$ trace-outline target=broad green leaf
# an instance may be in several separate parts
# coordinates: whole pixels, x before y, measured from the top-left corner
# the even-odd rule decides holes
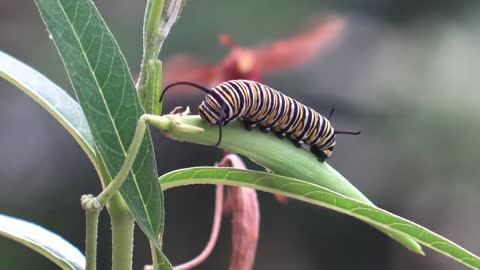
[[[268,192],[280,194],[337,211],[351,216],[404,236],[414,239],[420,243],[457,261],[473,269],[480,269],[480,258],[449,240],[421,226],[387,211],[360,201],[350,198],[313,183],[269,173],[237,169],[212,167],[198,167],[178,170],[168,173],[160,177],[161,186],[164,190],[175,187],[194,184],[219,184],[248,187]]]
[[[295,147],[287,138],[280,139],[271,133],[264,133],[256,129],[249,131],[245,129],[240,121],[234,121],[226,126],[222,127],[223,133],[221,147],[229,152],[244,155],[255,162],[279,175],[305,180],[368,204],[373,205],[367,198],[344,177],[328,164],[319,162],[314,155],[302,148]],[[198,116],[191,116],[172,115],[159,117],[157,121],[159,125],[153,122],[164,134],[172,139],[208,145],[215,145],[218,139],[218,127],[209,125]],[[395,240],[414,252],[423,254],[422,250],[420,245],[407,237],[402,236],[381,227],[377,228]],[[205,132],[189,132],[188,126],[192,126],[191,130],[201,128]]]
[[[94,164],[96,163],[94,143],[86,120],[83,112],[79,104],[62,89],[36,70],[5,53],[0,51],[0,76],[17,87],[34,100],[46,110],[70,133],[83,149]]]
[[[86,260],[82,253],[74,246],[58,235],[40,226],[30,222],[0,214],[0,235],[13,240],[34,250],[58,265],[61,269],[70,270],[81,270],[85,269]]]
[[[124,162],[127,150],[133,137],[137,121],[143,113],[134,85],[125,60],[112,34],[105,24],[92,1],[78,0],[35,0],[49,32],[59,52],[88,123],[99,155],[103,160],[111,179],[115,176]],[[128,178],[120,190],[123,197],[139,225],[150,239],[154,242],[163,230],[163,195],[156,177],[157,172],[152,143],[149,133],[147,132]]]

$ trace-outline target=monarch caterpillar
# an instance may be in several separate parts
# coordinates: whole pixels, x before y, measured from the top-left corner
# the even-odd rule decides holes
[[[249,130],[258,125],[264,132],[272,130],[280,137],[288,136],[293,143],[300,148],[302,144],[310,146],[310,150],[321,162],[330,157],[336,142],[335,134],[348,134],[357,135],[361,132],[339,131],[334,130],[329,120],[333,112],[333,108],[328,119],[314,110],[287,96],[267,86],[251,80],[231,80],[222,83],[211,89],[189,82],[178,82],[167,85],[160,98],[161,101],[164,94],[172,87],[178,85],[187,85],[195,87],[207,94],[204,101],[200,105],[198,109],[201,118],[210,124],[219,126],[219,139],[216,145],[220,144],[222,136],[221,127],[236,119],[242,119],[246,128]]]

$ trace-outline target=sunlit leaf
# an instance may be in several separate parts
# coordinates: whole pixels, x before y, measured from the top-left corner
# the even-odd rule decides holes
[[[92,137],[86,120],[82,110],[78,103],[62,89],[39,72],[9,55],[0,51],[0,76],[17,87],[34,100],[52,115],[76,140],[92,161],[95,162],[95,149]]]
[[[58,235],[40,226],[30,222],[0,214],[0,235],[13,240],[36,251],[56,264],[62,269],[69,270],[81,270],[85,269],[86,261],[84,256],[77,248]]]

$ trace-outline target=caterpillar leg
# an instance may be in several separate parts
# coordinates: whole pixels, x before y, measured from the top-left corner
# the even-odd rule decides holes
[[[246,120],[243,121],[244,125],[245,128],[250,131],[251,130],[255,127],[255,126],[254,122]]]
[[[286,135],[284,132],[280,131],[275,131],[275,134],[278,138],[283,139]]]
[[[295,139],[291,139],[292,143],[297,147],[301,147],[302,145],[301,140]]]
[[[328,157],[327,156],[325,153],[317,148],[313,147],[311,147],[311,152],[316,156],[319,161],[323,163]]]
[[[268,127],[259,126],[261,131],[264,133],[266,133],[270,131],[270,128]]]

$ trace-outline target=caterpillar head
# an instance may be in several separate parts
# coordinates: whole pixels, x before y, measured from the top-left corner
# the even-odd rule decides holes
[[[220,145],[222,138],[222,126],[228,123],[225,112],[225,105],[220,107],[220,102],[214,98],[211,94],[208,94],[205,99],[200,105],[198,110],[200,115],[203,120],[212,125],[218,125],[219,131],[219,136],[217,141],[216,146]]]

